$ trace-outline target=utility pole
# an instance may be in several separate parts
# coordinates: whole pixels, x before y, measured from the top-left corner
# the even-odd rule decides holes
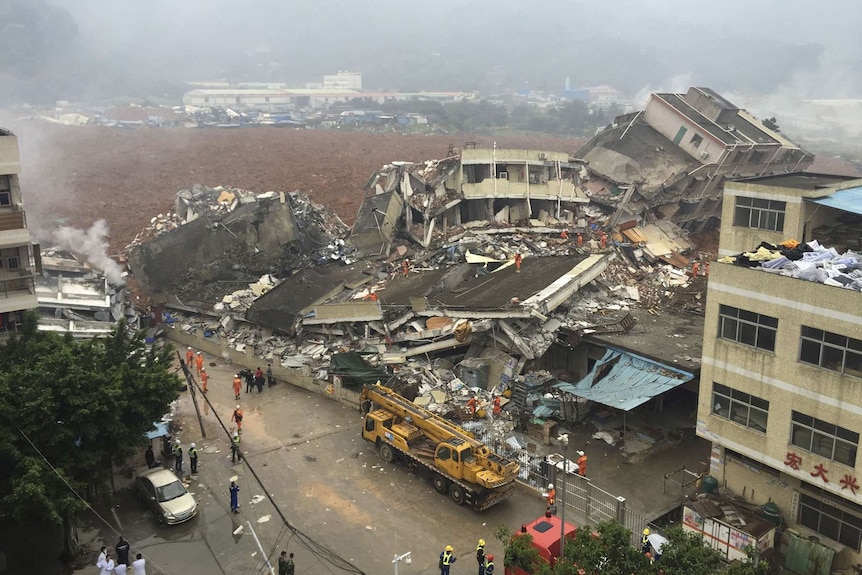
[[[187,365],[183,358],[180,355],[179,351],[177,351],[177,356],[187,381],[187,382],[197,416],[201,432],[202,437],[206,439],[206,434],[201,414],[196,395],[196,383],[194,379],[191,366]]]
[[[560,553],[559,558],[564,557],[565,535],[565,521],[566,499],[567,469],[568,466],[567,451],[569,440],[568,434],[562,434],[557,437],[563,447],[564,456],[563,463],[563,471],[562,494],[561,500],[562,506],[561,517],[560,540]]]
[[[275,575],[275,571],[269,560],[268,556],[264,550],[258,537],[251,522],[247,520],[247,524],[262,556],[265,561],[271,575]]]

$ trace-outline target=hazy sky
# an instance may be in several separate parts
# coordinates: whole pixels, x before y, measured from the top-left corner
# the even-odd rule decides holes
[[[725,93],[751,94],[784,91],[816,97],[858,96],[860,92],[860,39],[856,29],[862,18],[862,3],[829,1],[816,4],[800,0],[765,1],[729,0],[708,4],[679,0],[635,0],[514,2],[509,0],[406,2],[402,0],[321,0],[313,2],[278,0],[0,0],[0,18],[5,5],[41,3],[65,8],[77,25],[75,37],[62,46],[48,45],[53,52],[16,74],[36,73],[41,65],[53,89],[81,90],[84,75],[92,97],[101,92],[168,91],[171,84],[185,80],[284,81],[299,84],[342,69],[362,72],[367,89],[559,89],[568,75],[576,87],[610,83],[630,94],[646,90],[669,89],[679,83],[705,84]],[[39,30],[52,38],[48,24]],[[74,57],[75,67],[65,61]]]

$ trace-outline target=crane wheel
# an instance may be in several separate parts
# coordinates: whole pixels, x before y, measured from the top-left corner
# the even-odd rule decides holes
[[[395,459],[395,453],[392,447],[385,443],[381,443],[379,450],[379,453],[382,459],[388,463],[392,463]]]
[[[455,483],[452,483],[449,488],[449,495],[453,502],[454,502],[458,505],[462,505],[465,500],[465,496],[463,488],[459,485]]]
[[[447,490],[447,483],[446,479],[439,475],[435,475],[433,478],[433,485],[436,491],[441,494],[446,494]]]

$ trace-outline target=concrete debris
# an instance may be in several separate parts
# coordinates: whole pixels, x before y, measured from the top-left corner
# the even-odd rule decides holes
[[[84,256],[54,247],[41,250],[42,274],[35,278],[36,295],[42,315],[39,320],[39,330],[71,334],[75,337],[90,338],[109,333],[121,319],[125,319],[128,329],[150,328],[149,316],[142,318],[133,305],[133,297],[127,285],[112,285],[103,270],[95,269]]]

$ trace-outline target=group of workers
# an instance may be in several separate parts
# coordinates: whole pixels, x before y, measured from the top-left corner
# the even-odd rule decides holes
[[[209,377],[204,366],[204,358],[201,351],[196,352],[189,346],[186,351],[186,356],[185,363],[190,372],[194,367],[201,382],[201,389],[204,394],[208,391],[208,381]]]
[[[553,483],[549,483],[545,497],[546,497],[546,516],[556,516],[557,514],[556,498],[557,499],[556,489]],[[578,475],[582,477],[586,477],[587,465],[588,458],[583,450],[577,450],[578,457],[577,461],[578,471]]]
[[[468,401],[466,405],[470,413],[471,419],[475,418],[478,410],[479,410],[479,400],[474,394]],[[499,416],[502,411],[501,398],[499,395],[495,395],[492,402],[492,412],[494,416]]]
[[[486,544],[484,539],[479,539],[476,549],[476,558],[478,566],[478,575],[493,575],[495,567],[493,554],[486,554],[485,547]],[[457,560],[452,545],[447,545],[439,557],[439,568],[442,575],[449,575],[451,565]]]

